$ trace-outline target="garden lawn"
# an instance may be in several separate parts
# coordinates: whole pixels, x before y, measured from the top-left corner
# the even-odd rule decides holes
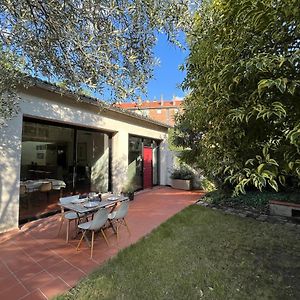
[[[73,289],[57,299],[206,299],[300,299],[300,232],[283,225],[266,223],[262,223],[255,220],[225,214],[221,212],[195,205],[189,207],[166,222],[136,244],[125,249],[95,272],[82,281]]]

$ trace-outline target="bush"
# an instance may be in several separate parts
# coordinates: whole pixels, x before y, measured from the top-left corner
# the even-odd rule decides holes
[[[201,187],[204,191],[209,192],[215,191],[216,189],[216,187],[214,183],[208,179],[204,177],[201,180]]]
[[[186,167],[182,166],[178,167],[180,168],[175,168],[171,174],[170,178],[174,179],[191,180],[194,178],[194,175],[192,171]]]

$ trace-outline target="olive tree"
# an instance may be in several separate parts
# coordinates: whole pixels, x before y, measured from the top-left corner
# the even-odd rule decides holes
[[[187,161],[193,158],[209,177],[219,181],[221,185],[229,185],[234,188],[235,193],[244,193],[246,188],[254,186],[261,190],[270,187],[276,190],[284,186],[293,186],[299,183],[300,173],[300,54],[300,0],[213,0],[204,2],[194,19],[194,24],[189,36],[190,54],[186,63],[187,75],[183,86],[191,91],[185,102],[184,114],[177,118],[175,143],[185,147],[183,157]]]
[[[91,0],[87,1],[79,0],[1,0],[0,5],[0,62],[1,66],[0,79],[0,117],[7,118],[15,111],[17,99],[12,95],[16,84],[24,84],[27,75],[46,79],[51,82],[59,82],[65,87],[72,91],[76,92],[82,88],[96,91],[100,93],[110,91],[112,101],[136,96],[140,92],[144,92],[145,85],[152,75],[152,71],[155,64],[152,48],[156,41],[155,35],[157,31],[165,32],[171,41],[176,41],[176,32],[185,27],[190,19],[189,0],[183,0],[116,0]]]

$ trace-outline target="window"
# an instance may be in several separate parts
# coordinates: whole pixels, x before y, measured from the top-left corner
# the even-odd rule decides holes
[[[156,112],[157,114],[161,114],[161,109],[157,109]]]

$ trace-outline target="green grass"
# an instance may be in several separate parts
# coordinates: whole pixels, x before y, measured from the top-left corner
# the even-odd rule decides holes
[[[191,206],[172,218],[136,244],[122,251],[98,270],[86,278],[68,293],[57,298],[60,299],[206,299],[300,299],[300,233],[281,225],[264,223],[251,219],[241,218],[198,206]]]

